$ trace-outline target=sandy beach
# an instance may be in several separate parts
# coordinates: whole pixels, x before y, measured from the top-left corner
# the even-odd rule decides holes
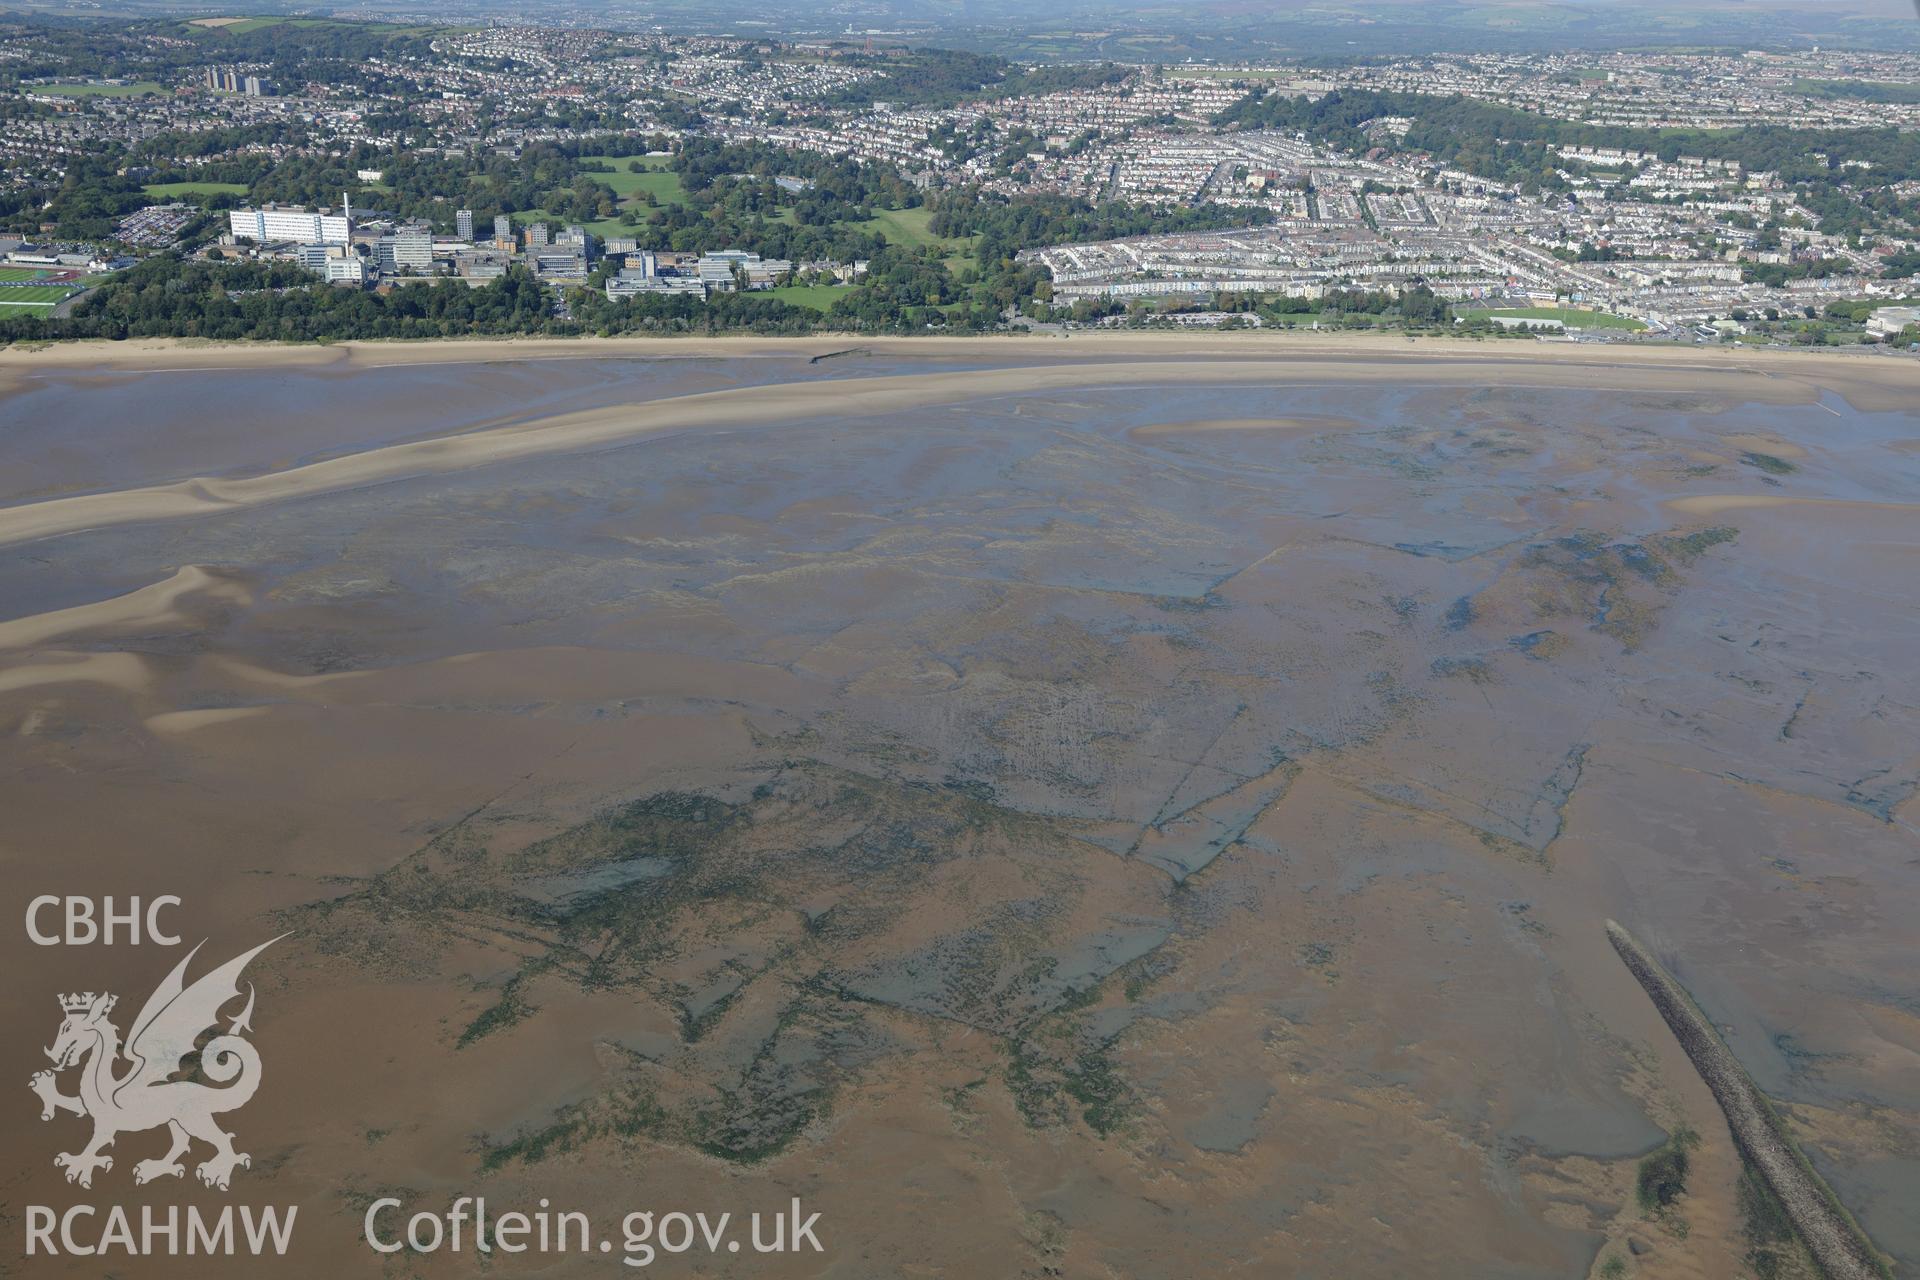
[[[875,376],[690,395],[424,440],[241,479],[198,476],[172,483],[0,508],[0,545],[134,521],[190,517],[400,479],[565,452],[608,447],[664,432],[762,424],[829,411],[857,421],[970,400],[1092,386],[1255,383],[1279,386],[1384,378],[1435,386],[1481,385],[1492,375],[1504,385],[1583,390],[1598,394],[1659,390],[1777,404],[1813,403],[1830,391],[1863,408],[1898,406],[1920,396],[1920,362],[1789,353],[1731,354],[1532,343],[1502,346],[1456,341],[1416,342],[1292,335],[1115,335],[1059,340],[891,339],[860,344],[861,363],[903,358],[1077,360],[965,372]],[[780,342],[753,339],[622,340],[344,344],[337,348],[195,346],[172,342],[66,346],[0,356],[0,381],[80,369],[152,374],[294,367],[344,375],[386,367],[536,360],[799,358],[849,350],[828,339]]]
[[[263,1089],[229,1124],[252,1155],[232,1198],[301,1206],[295,1277],[386,1275],[357,1232],[373,1196],[441,1209],[459,1194],[588,1210],[818,1208],[828,1257],[756,1260],[755,1275],[1593,1277],[1622,1257],[1636,1280],[1736,1280],[1750,1269],[1738,1154],[1713,1097],[1603,931],[1619,919],[1680,979],[1882,1249],[1915,1264],[1920,1023],[1900,982],[1919,943],[1920,694],[1911,665],[1920,363],[1874,355],[1248,333],[972,340],[756,339],[248,347],[145,343],[0,352],[0,766],[6,910],[39,893],[179,894],[178,928],[221,959],[286,932],[253,972]],[[135,1009],[178,956],[161,948],[39,948],[5,941],[3,1075],[41,1070],[63,990],[111,991]],[[129,1133],[91,1191],[67,1185],[52,1160],[83,1136],[73,1116],[42,1122],[23,1087],[0,1135],[22,1158],[0,1201],[190,1203],[202,1188],[128,1181],[156,1138]],[[1638,1162],[1684,1126],[1701,1134],[1686,1192],[1666,1217],[1637,1203]],[[548,1258],[551,1276],[607,1275],[599,1256]],[[474,1275],[470,1255],[415,1264],[423,1280]],[[152,1275],[248,1274],[187,1258]]]
[[[190,339],[144,339],[13,345],[0,350],[0,374],[61,370],[207,370],[268,367],[364,369],[404,364],[438,364],[537,359],[738,359],[825,355],[856,350],[886,357],[967,358],[1053,362],[1071,358],[1368,357],[1399,363],[1463,357],[1506,364],[1623,365],[1633,368],[1753,369],[1779,376],[1810,375],[1839,361],[1869,390],[1920,387],[1920,360],[1876,350],[1825,349],[1814,351],[1498,339],[1480,340],[1303,330],[1251,330],[1231,332],[1082,331],[1069,336],[1013,334],[969,337],[826,335],[787,338],[759,336],[451,339],[428,341],[353,341],[321,345],[210,342]]]

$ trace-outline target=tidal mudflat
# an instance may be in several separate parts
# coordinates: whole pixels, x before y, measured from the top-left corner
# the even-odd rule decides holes
[[[393,1274],[359,1242],[359,1214],[379,1194],[440,1208],[458,1194],[586,1208],[817,1208],[827,1259],[753,1259],[753,1275],[1737,1277],[1755,1246],[1727,1126],[1676,1041],[1606,942],[1604,920],[1625,922],[1683,983],[1881,1249],[1920,1268],[1920,852],[1913,795],[1920,772],[1920,370],[1907,362],[1446,348],[998,342],[878,345],[823,361],[824,345],[496,351],[464,363],[194,352],[97,367],[9,360],[0,405],[0,858],[14,920],[35,893],[180,894],[190,931],[227,955],[291,929],[256,971],[266,1085],[244,1114],[252,1194],[303,1206],[297,1275]],[[0,1109],[6,1204],[71,1200],[25,1084],[58,1017],[52,993],[158,980],[124,953],[33,948],[12,930],[0,946],[17,1106]],[[1683,1195],[1657,1212],[1639,1203],[1639,1162],[1684,1128],[1698,1134]],[[440,1254],[406,1274],[474,1274],[472,1257]],[[605,1274],[605,1260],[560,1258],[543,1275]]]

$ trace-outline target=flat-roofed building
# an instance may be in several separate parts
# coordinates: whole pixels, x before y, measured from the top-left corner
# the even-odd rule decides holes
[[[345,244],[351,240],[352,224],[350,215],[270,204],[261,208],[232,209],[229,214],[231,234],[237,239],[247,239],[262,243],[281,241],[301,243]]]
[[[1920,307],[1910,306],[1890,306],[1877,309],[1867,321],[1865,327],[1867,335],[1883,338],[1895,336],[1909,326],[1920,325]]]
[[[677,276],[645,275],[632,267],[608,278],[605,291],[610,301],[646,294],[684,295],[705,299],[708,287],[696,276]]]
[[[301,266],[321,276],[330,283],[363,283],[366,278],[366,262],[350,246],[312,244],[299,246],[295,252],[295,258]]]
[[[402,229],[383,237],[377,243],[378,259],[381,270],[389,275],[409,270],[425,274],[432,269],[432,240],[429,232],[419,229]]]
[[[793,265],[787,260],[763,260],[758,254],[740,250],[722,250],[704,253],[695,265],[695,273],[709,288],[720,290],[772,288],[781,276],[791,271]]]

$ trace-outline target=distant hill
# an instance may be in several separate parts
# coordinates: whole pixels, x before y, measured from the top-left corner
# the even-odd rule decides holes
[[[1258,52],[1359,55],[1481,48],[1507,50],[1660,46],[1802,47],[1814,43],[1887,48],[1920,48],[1919,0],[1059,0],[1043,5],[1023,0],[797,0],[772,8],[756,0],[658,0],[651,8],[660,20],[698,28],[734,27],[743,32],[874,35],[878,39],[922,38],[935,32],[1014,57],[1160,59],[1232,57]],[[596,0],[515,0],[511,12],[591,8]]]
[[[670,30],[778,37],[851,37],[882,44],[934,44],[1035,61],[1111,60],[1136,62],[1293,56],[1340,57],[1479,50],[1515,52],[1653,47],[1803,48],[1811,44],[1882,49],[1920,49],[1920,0],[1048,0],[792,0],[773,6],[762,0],[651,0],[647,18]],[[635,24],[629,0],[459,0],[459,18],[511,17],[533,22],[567,20],[600,11],[614,27]],[[337,12],[359,17],[418,15],[414,0],[322,0],[249,0],[248,14]],[[176,0],[106,0],[100,12],[145,15],[176,8]],[[24,10],[71,12],[71,0],[13,0]]]

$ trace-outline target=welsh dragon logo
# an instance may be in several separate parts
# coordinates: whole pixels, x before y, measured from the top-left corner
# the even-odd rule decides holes
[[[35,1073],[29,1085],[42,1101],[42,1121],[64,1111],[93,1120],[93,1136],[83,1150],[54,1157],[69,1182],[90,1188],[95,1170],[112,1170],[113,1159],[104,1153],[120,1134],[165,1126],[171,1135],[171,1147],[161,1158],[141,1160],[134,1167],[135,1184],[184,1175],[182,1160],[195,1139],[214,1147],[214,1154],[195,1168],[206,1186],[227,1190],[235,1167],[250,1167],[250,1155],[234,1150],[233,1139],[214,1119],[248,1103],[262,1079],[259,1054],[241,1034],[251,1030],[255,993],[248,983],[246,1004],[225,1031],[199,1044],[203,1032],[218,1029],[221,1009],[240,995],[238,981],[246,966],[278,937],[243,954],[186,985],[183,976],[200,946],[188,953],[146,1001],[123,1043],[110,1017],[118,997],[90,992],[60,996],[64,1018],[53,1046],[45,1051],[55,1067]],[[214,1087],[180,1078],[181,1060],[198,1046],[200,1075],[224,1087]],[[57,1073],[80,1067],[78,1095],[59,1093]],[[114,1070],[122,1056],[132,1065],[121,1075]]]

